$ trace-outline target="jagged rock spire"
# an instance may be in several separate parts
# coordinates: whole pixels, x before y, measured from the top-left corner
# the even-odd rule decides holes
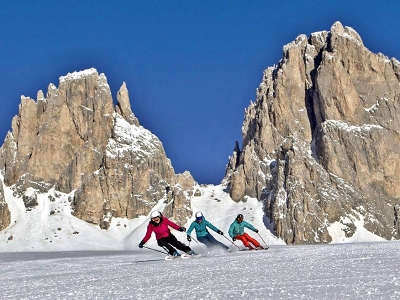
[[[139,122],[132,112],[130,103],[128,90],[124,81],[120,89],[117,94],[117,97],[118,103],[116,107],[116,112],[120,114],[122,116],[127,120],[129,124],[139,126]]]
[[[0,150],[0,167],[6,185],[14,187],[15,193],[23,198],[26,209],[33,209],[37,204],[36,193],[48,191],[52,187],[59,191],[71,194],[74,216],[107,229],[112,217],[126,217],[130,219],[147,214],[160,199],[167,198],[165,194],[165,186],[171,186],[171,194],[174,190],[175,197],[169,196],[169,204],[168,208],[178,221],[185,221],[191,213],[186,195],[190,195],[195,182],[190,173],[176,174],[158,138],[141,126],[131,110],[128,92],[125,82],[117,94],[118,103],[114,111],[113,101],[106,76],[98,73],[96,69],[91,69],[70,73],[59,78],[59,87],[50,84],[45,98],[42,91],[38,91],[37,102],[28,97],[21,97],[19,113],[12,121],[12,132],[8,133],[4,143]],[[30,188],[36,191],[26,196],[26,191]],[[5,214],[6,209],[0,209],[0,214]],[[0,207],[3,199],[0,193]]]
[[[238,165],[228,164],[227,176],[223,181],[229,183],[229,189],[232,199],[239,201],[246,196],[256,197],[264,202],[266,216],[271,220],[275,234],[289,243],[304,243],[327,242],[331,240],[327,227],[339,221],[347,236],[354,234],[355,226],[349,223],[361,221],[368,230],[387,239],[400,238],[400,230],[395,213],[400,205],[400,178],[396,175],[400,170],[400,154],[396,149],[400,149],[400,114],[396,113],[400,105],[399,60],[370,52],[363,44],[361,38],[355,30],[336,21],[329,31],[312,33],[309,37],[301,34],[292,42],[283,47],[283,56],[278,65],[267,69],[257,91],[255,103],[250,105],[246,111],[242,128],[243,146]]]

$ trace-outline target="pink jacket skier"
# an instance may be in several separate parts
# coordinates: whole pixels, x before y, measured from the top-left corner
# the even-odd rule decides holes
[[[187,228],[181,227],[162,215],[159,211],[153,211],[150,215],[151,219],[147,227],[147,231],[144,237],[140,243],[138,248],[143,248],[144,245],[150,238],[154,231],[158,245],[167,251],[172,256],[180,256],[179,252],[173,247],[175,247],[180,250],[190,255],[195,255],[195,252],[189,247],[177,240],[175,236],[171,232],[169,227],[178,230],[182,232],[186,231]]]

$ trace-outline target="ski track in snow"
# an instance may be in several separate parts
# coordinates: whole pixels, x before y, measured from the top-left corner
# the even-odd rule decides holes
[[[2,269],[1,287],[2,299],[206,299],[400,299],[400,274],[398,267],[400,260],[400,242],[391,242],[358,243],[350,244],[292,246],[273,246],[267,251],[222,253],[183,260],[165,261],[163,254],[147,250],[100,252],[82,252],[0,253],[0,261]]]

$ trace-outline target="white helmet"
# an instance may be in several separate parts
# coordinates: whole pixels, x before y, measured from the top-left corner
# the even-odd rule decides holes
[[[154,218],[162,216],[160,215],[162,214],[158,211],[152,211],[150,215],[150,218]]]
[[[196,219],[199,220],[203,219],[203,215],[202,212],[197,212],[195,215]]]

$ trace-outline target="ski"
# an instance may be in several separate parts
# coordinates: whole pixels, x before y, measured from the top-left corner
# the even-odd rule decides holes
[[[269,248],[268,246],[267,248],[257,249],[256,248],[250,249],[247,248],[243,249],[238,250],[240,251],[262,251],[270,249]]]
[[[174,256],[170,255],[165,256],[165,260],[173,260],[179,258],[184,259],[188,259],[191,255],[185,253],[178,256]]]
[[[136,263],[145,263],[154,262],[158,262],[163,260],[165,259],[148,259],[146,260],[137,260],[133,262]]]
[[[201,257],[201,254],[193,254],[189,256],[193,258],[197,258]]]

